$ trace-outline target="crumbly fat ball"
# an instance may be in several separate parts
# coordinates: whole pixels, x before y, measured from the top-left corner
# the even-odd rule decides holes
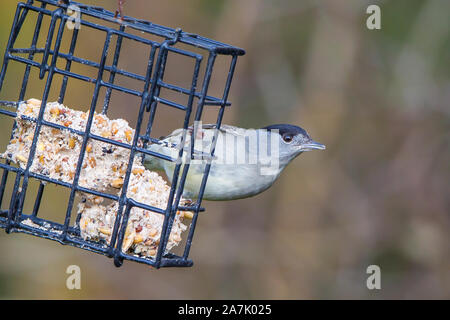
[[[68,130],[61,130],[42,125],[34,158],[30,171],[72,184],[81,149],[83,137]],[[98,191],[119,195],[120,196],[131,150],[91,139],[87,145],[79,180],[80,186]],[[155,257],[160,240],[164,216],[158,213],[135,207],[131,209],[122,247],[123,252],[146,257]],[[81,216],[79,226],[83,239],[96,241],[103,240],[110,243],[119,203],[89,194],[80,193],[82,200],[77,208]],[[132,167],[127,196],[140,203],[159,208],[166,208],[170,189],[164,179],[155,172],[149,171],[142,165],[140,157],[136,157]],[[41,100],[31,99],[19,105],[16,120],[17,125],[6,151],[2,156],[18,164],[22,169],[26,167],[35,129],[35,123],[28,118],[37,118],[40,110]],[[129,126],[127,121],[122,119],[111,120],[103,114],[95,114],[90,133],[131,145],[135,130]],[[44,120],[76,130],[84,132],[89,114],[68,108],[56,102],[51,102],[45,107]],[[187,228],[182,219],[192,217],[191,213],[177,212],[167,246],[166,251],[170,250],[181,242],[181,235]]]

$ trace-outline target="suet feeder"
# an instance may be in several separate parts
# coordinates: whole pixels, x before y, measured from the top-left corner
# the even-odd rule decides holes
[[[19,77],[21,82],[13,99],[5,99],[0,101],[0,116],[14,120],[11,137],[17,125],[18,106],[29,98],[38,98],[42,101],[39,114],[35,119],[23,119],[34,125],[34,134],[30,139],[30,151],[27,164],[23,167],[15,165],[10,159],[0,160],[0,226],[8,233],[18,232],[52,240],[113,258],[115,266],[121,266],[124,260],[131,260],[156,267],[190,267],[193,263],[189,256],[199,212],[205,211],[201,206],[202,198],[209,172],[209,165],[205,170],[198,199],[187,205],[179,205],[189,167],[182,165],[178,158],[167,159],[166,155],[152,153],[145,148],[146,144],[160,142],[152,134],[152,129],[158,120],[155,116],[158,108],[174,108],[179,110],[180,126],[186,129],[195,121],[201,121],[205,108],[210,108],[218,112],[216,126],[220,127],[225,110],[230,104],[228,96],[237,60],[245,52],[241,49],[203,37],[130,17],[117,18],[114,13],[97,6],[90,6],[70,1],[68,5],[61,1],[43,0],[30,0],[18,3],[6,48],[0,77],[0,100],[3,95],[1,88]],[[46,127],[58,130],[69,130],[64,125],[46,121],[44,115],[47,103],[54,99],[62,105],[68,96],[72,79],[86,83],[93,88],[89,113],[99,112],[107,117],[111,100],[118,95],[130,95],[139,98],[139,104],[125,106],[137,115],[135,136],[129,144],[94,134],[90,130],[94,119],[90,115],[86,121],[86,129],[83,133],[72,129],[70,134],[77,135],[82,144],[73,182],[69,183],[31,171],[41,130]],[[129,150],[128,166],[124,178],[122,191],[115,197],[109,193],[80,186],[78,180],[89,140],[97,141]],[[133,161],[142,154],[148,154],[177,163],[166,207],[162,210],[139,202],[127,196],[126,187],[129,183]],[[76,194],[80,192],[108,199],[118,204],[110,242],[106,244],[81,238],[79,225],[72,215]],[[124,241],[128,219],[133,208],[139,208],[154,212],[162,216],[163,222],[157,254],[153,257],[144,257],[127,253],[121,250]],[[47,218],[41,211],[43,196],[48,185],[56,185],[70,192],[66,211],[61,212],[64,222],[60,223]],[[166,249],[175,215],[179,212],[193,212],[192,220],[186,234],[186,240],[181,254],[167,253]],[[190,84],[187,88],[165,80],[165,71],[173,55],[186,57],[192,67]],[[136,43],[146,48],[148,54],[145,63],[140,69],[145,71],[145,76],[118,65],[124,48],[131,43]],[[103,34],[96,40],[103,45],[98,60],[82,58],[77,53],[77,45],[85,32],[80,33],[81,29]],[[229,60],[229,67],[224,76],[225,80],[222,96],[216,97],[208,93],[215,63],[218,58]],[[32,82],[42,84],[43,89],[37,97],[27,96],[27,90]],[[119,76],[139,82],[141,89],[129,87],[116,80]],[[187,102],[181,103],[162,96],[162,89],[181,96]],[[26,196],[30,181],[37,181],[39,185],[36,195],[30,198]],[[24,73],[7,73],[10,64],[21,64],[25,69]],[[23,46],[16,41],[20,37],[29,39],[30,46]],[[23,26],[31,24],[35,31],[31,33]],[[101,110],[96,110],[101,96]],[[32,77],[33,68],[38,76]],[[32,201],[31,205],[25,206],[26,201]],[[59,76],[63,81],[54,81]],[[102,89],[105,93],[104,98],[100,93]],[[26,213],[25,207],[32,208]],[[52,92],[58,92],[54,98]],[[214,150],[208,156],[213,157]],[[24,221],[33,221],[25,225]]]

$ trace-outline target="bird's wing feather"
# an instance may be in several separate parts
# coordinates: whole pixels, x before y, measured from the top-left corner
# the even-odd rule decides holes
[[[246,129],[238,128],[233,126],[227,125],[221,125],[220,129],[219,127],[219,132],[231,134],[239,136],[245,134]],[[179,137],[183,131],[183,129],[177,129],[165,137],[161,137],[160,140],[165,140],[172,137]],[[211,130],[213,130],[217,128],[217,124],[203,124],[202,126],[202,130],[206,131]],[[188,129],[188,133],[189,135],[193,133],[194,127],[189,125]]]
[[[181,141],[181,139],[184,129],[180,128],[182,129],[177,129],[168,135],[160,138],[161,143],[152,144],[150,148],[160,151],[164,150],[168,151],[168,150],[177,148],[177,147]],[[203,150],[208,150],[211,145],[212,139],[214,135],[214,130],[217,126],[214,124],[203,124],[201,130],[197,130],[197,135],[202,135],[199,137],[202,141]],[[186,135],[186,140],[184,144],[185,151],[191,146],[191,136],[194,130],[194,126],[190,126],[187,130]],[[224,125],[225,128],[220,128],[219,133],[231,132],[235,128],[231,126]],[[197,150],[193,150],[194,155],[199,155],[204,156],[208,155],[204,152],[201,152]]]
[[[217,127],[217,124],[203,124],[201,130],[197,130],[197,139],[201,139],[203,142],[203,147],[208,149],[211,144]],[[181,140],[181,137],[183,133],[183,129],[177,129],[168,135],[159,139],[167,145],[167,147],[176,147]],[[221,125],[218,131],[219,134],[230,134],[236,136],[245,136],[248,129],[243,129],[228,125]],[[191,136],[194,130],[194,126],[190,126],[187,130],[186,140],[185,144],[185,148],[190,146]]]

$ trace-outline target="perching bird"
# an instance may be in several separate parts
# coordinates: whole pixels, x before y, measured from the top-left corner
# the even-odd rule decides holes
[[[324,150],[326,146],[312,140],[306,131],[298,126],[283,124],[278,124],[259,129],[244,129],[226,125],[222,125],[218,131],[215,125],[207,125],[199,126],[196,130],[192,127],[186,130],[182,164],[189,162],[190,166],[186,180],[183,195],[187,199],[197,199],[203,175],[208,159],[191,160],[191,134],[196,131],[194,157],[197,158],[202,155],[210,154],[213,137],[217,130],[217,140],[215,151],[203,198],[207,200],[231,200],[250,197],[258,194],[271,187],[283,170],[292,160],[305,151],[316,150]],[[161,143],[149,144],[148,149],[176,159],[180,151],[177,147],[182,140],[184,129],[177,129],[170,135],[161,139]],[[144,165],[151,170],[160,170],[165,172],[171,182],[176,163],[147,155],[144,158]]]

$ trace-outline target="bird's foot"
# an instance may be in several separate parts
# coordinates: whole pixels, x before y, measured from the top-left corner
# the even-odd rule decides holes
[[[64,5],[62,4],[66,5],[70,5],[70,1],[68,0],[58,0],[58,5]]]
[[[191,199],[184,199],[184,205],[185,207],[189,207],[193,205],[195,202]]]

